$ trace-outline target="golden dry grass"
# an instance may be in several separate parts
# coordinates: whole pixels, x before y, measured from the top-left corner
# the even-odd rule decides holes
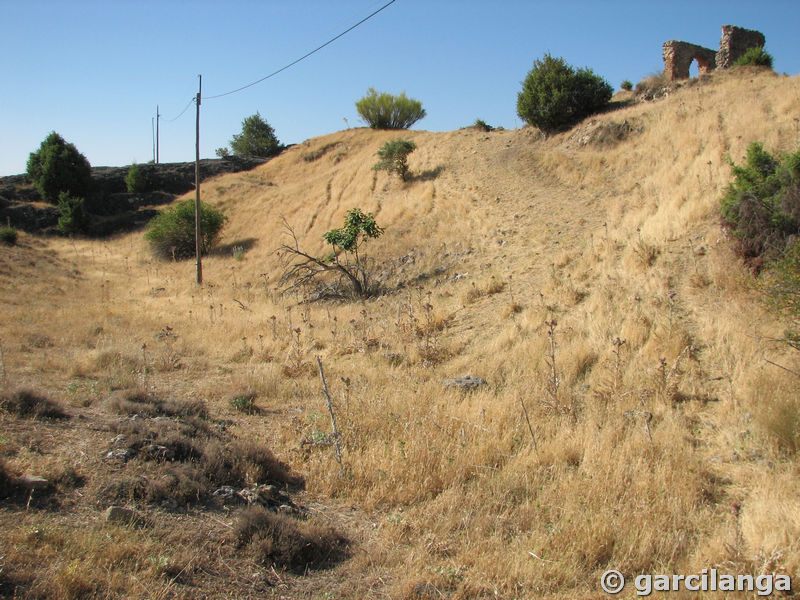
[[[718,200],[730,177],[729,158],[739,163],[752,140],[779,151],[796,148],[799,79],[740,69],[682,89],[657,103],[632,105],[585,121],[575,130],[543,139],[533,130],[502,131],[403,132],[419,146],[409,158],[412,179],[405,183],[372,169],[378,148],[397,133],[354,129],[306,141],[251,172],[221,176],[203,185],[203,198],[230,216],[221,250],[204,260],[205,286],[194,287],[194,264],[156,262],[138,232],[106,241],[42,239],[22,235],[19,247],[2,250],[0,292],[5,309],[0,335],[9,382],[34,388],[80,410],[99,410],[112,390],[136,387],[167,397],[205,400],[212,415],[234,420],[234,431],[263,441],[307,479],[307,502],[318,502],[321,518],[349,525],[359,549],[327,579],[325,573],[285,580],[293,597],[411,598],[435,589],[450,598],[598,597],[600,573],[614,567],[625,573],[691,573],[716,566],[736,572],[798,572],[800,524],[795,517],[798,436],[781,425],[796,412],[797,378],[764,360],[792,367],[797,358],[769,340],[779,336],[781,324],[763,310],[749,274],[735,259],[716,219]],[[280,264],[275,253],[289,224],[310,253],[325,252],[321,237],[354,206],[373,213],[387,233],[364,247],[384,276],[385,294],[359,302],[298,303],[302,297],[279,295]],[[299,443],[326,439],[330,426],[314,357],[323,360],[341,431],[345,472],[340,476],[330,445]],[[68,556],[83,557],[95,570],[104,568],[104,541],[76,533]],[[581,143],[583,133],[626,120],[636,127],[617,143]],[[443,387],[444,379],[466,374],[482,377],[489,385],[467,394]],[[50,597],[80,597],[69,574],[51,579]],[[254,395],[259,413],[242,415],[228,401],[243,390]],[[8,451],[7,463],[19,470],[34,468],[43,457]],[[158,553],[146,531],[130,542],[132,555]],[[157,574],[138,566],[122,568],[123,576],[156,580]],[[14,534],[18,551],[38,549],[29,537]],[[129,584],[103,583],[110,597]],[[529,413],[536,449],[524,417],[523,403]],[[234,259],[233,246],[246,248],[241,260]]]

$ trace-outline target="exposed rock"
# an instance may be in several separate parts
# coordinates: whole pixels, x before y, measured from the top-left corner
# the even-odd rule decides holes
[[[444,382],[444,386],[448,388],[455,387],[464,390],[472,390],[484,385],[486,385],[486,381],[478,377],[470,375],[466,375],[461,377],[450,379],[446,379]]]
[[[117,460],[122,462],[126,462],[130,460],[136,456],[136,452],[130,448],[119,448],[108,452],[105,458],[109,460]]]
[[[134,510],[128,508],[116,506],[111,506],[105,511],[104,516],[106,522],[111,523],[140,527],[146,524],[145,518]]]
[[[175,459],[175,454],[174,450],[165,446],[156,444],[150,444],[142,448],[142,454],[147,458],[153,460],[165,460],[170,461]]]
[[[33,475],[24,475],[17,480],[20,486],[30,490],[42,490],[47,489],[50,485],[49,481],[41,476]]]

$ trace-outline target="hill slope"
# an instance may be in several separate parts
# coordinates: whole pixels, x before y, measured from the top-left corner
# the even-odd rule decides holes
[[[781,151],[795,148],[798,79],[745,70],[716,75],[656,103],[635,105],[589,119],[571,131],[544,139],[533,130],[502,131],[402,132],[419,147],[410,157],[411,181],[404,183],[372,168],[378,147],[398,133],[353,129],[306,141],[251,172],[220,176],[203,185],[202,197],[229,215],[223,248],[204,261],[206,286],[193,286],[194,264],[153,261],[139,234],[102,242],[22,239],[23,259],[5,255],[0,277],[8,318],[0,327],[9,381],[38,388],[90,418],[107,418],[112,390],[132,387],[172,398],[201,399],[240,436],[264,442],[307,479],[304,502],[351,540],[351,559],[308,577],[272,574],[274,597],[436,597],[465,598],[598,597],[600,573],[697,573],[712,566],[732,572],[799,572],[797,459],[792,446],[799,417],[796,377],[764,360],[791,366],[796,359],[772,341],[782,328],[762,307],[746,270],[735,259],[717,221],[718,198],[730,178],[729,157],[738,163],[752,140]],[[373,213],[387,233],[365,245],[385,293],[364,301],[301,302],[303,297],[280,295],[279,246],[289,226],[312,255],[326,252],[322,237],[354,206]],[[125,568],[164,597],[192,597],[214,588],[219,597],[246,597],[248,586],[161,575],[134,565]],[[323,361],[341,435],[344,474],[334,460],[325,400],[321,395],[315,356]],[[22,432],[4,442],[11,470],[44,469],[53,462],[22,450]],[[200,510],[236,569],[262,569]],[[467,374],[482,377],[488,384],[467,394],[443,385],[445,379]],[[16,270],[10,260],[39,261],[50,251],[67,266]],[[261,414],[239,415],[227,400],[252,392]],[[92,458],[63,458],[90,479],[106,477]],[[115,590],[99,568],[92,575],[97,590]],[[159,528],[136,539],[158,545]],[[19,539],[20,553],[40,542]],[[76,500],[89,524],[94,513]],[[25,516],[30,527],[48,516]],[[7,573],[22,569],[12,555]],[[198,564],[214,563],[198,549]]]

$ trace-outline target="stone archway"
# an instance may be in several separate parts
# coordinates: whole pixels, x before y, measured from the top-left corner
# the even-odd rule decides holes
[[[716,51],[707,48],[681,41],[672,40],[663,43],[663,57],[665,65],[665,76],[671,80],[689,78],[690,67],[693,61],[697,60],[699,76],[708,73],[716,68]]]

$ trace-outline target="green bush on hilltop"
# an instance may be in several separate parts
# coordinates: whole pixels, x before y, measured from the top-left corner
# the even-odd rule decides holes
[[[235,156],[252,156],[268,158],[278,154],[281,150],[281,145],[272,126],[257,113],[246,118],[242,122],[242,132],[234,135],[230,143],[230,152],[226,147],[218,148],[215,153],[221,158],[230,158],[231,153]]]
[[[151,248],[156,256],[167,259],[185,259],[195,256],[195,218],[194,199],[189,198],[180,202],[175,206],[161,213],[151,221],[145,234],[145,238],[150,244]],[[227,218],[221,212],[206,205],[201,202],[200,207],[201,243],[201,253],[206,254],[216,243]]]
[[[761,47],[757,46],[750,48],[739,58],[733,63],[733,66],[756,66],[772,68],[773,66],[773,57]]]
[[[73,144],[66,142],[57,132],[51,132],[41,144],[37,151],[30,153],[27,165],[27,175],[35,185],[43,200],[54,204],[58,203],[60,192],[66,192],[75,197],[86,197],[91,184],[91,167],[85,156],[79,152]]]
[[[383,92],[378,92],[373,88],[369,88],[366,96],[356,102],[356,109],[363,120],[373,129],[407,129],[427,114],[420,101],[406,97],[405,91],[398,96]]]
[[[518,93],[517,106],[518,114],[523,120],[547,133],[555,131],[597,111],[607,105],[612,95],[612,88],[604,79],[594,74],[592,70],[587,68],[575,69],[562,58],[555,58],[547,54],[540,60],[534,61],[533,67],[524,80],[522,91]]]

